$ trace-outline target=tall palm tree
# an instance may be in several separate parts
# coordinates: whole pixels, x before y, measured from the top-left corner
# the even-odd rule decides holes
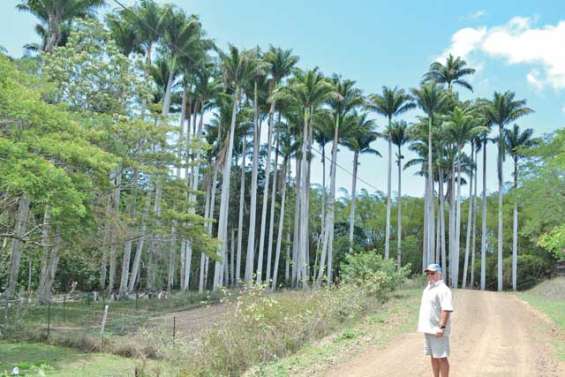
[[[318,275],[315,284],[320,285],[326,271],[326,257],[327,259],[327,280],[330,285],[332,283],[333,265],[333,246],[335,211],[336,181],[337,159],[338,145],[343,138],[344,133],[353,127],[352,117],[348,117],[353,111],[364,103],[364,98],[360,89],[355,86],[355,81],[344,79],[337,75],[335,75],[330,79],[335,91],[335,95],[330,97],[327,102],[330,108],[323,123],[331,125],[333,136],[330,165],[330,190],[328,199],[326,202],[326,218],[323,220],[325,228],[322,232],[322,247]]]
[[[268,95],[271,96],[283,79],[289,75],[298,61],[298,57],[292,54],[292,50],[285,50],[271,46],[268,52],[265,53],[263,60],[259,66],[262,74],[268,73]],[[267,124],[267,156],[265,164],[265,181],[263,195],[263,202],[261,216],[261,223],[259,243],[259,255],[257,273],[257,283],[262,282],[263,260],[263,254],[266,235],[266,227],[270,177],[270,173],[272,149],[273,122],[274,114],[276,107],[276,98],[271,100]],[[270,273],[269,271],[266,276],[269,277]],[[272,244],[267,247],[272,247]]]
[[[358,160],[360,154],[374,154],[378,156],[381,156],[379,152],[371,147],[371,143],[377,139],[378,134],[374,132],[375,124],[373,120],[367,119],[367,114],[354,114],[354,127],[349,136],[342,143],[354,152],[352,181],[351,202],[349,237],[349,252],[351,253],[353,249],[353,241],[355,217],[356,188],[357,178]]]
[[[261,134],[261,104],[264,104],[264,85],[268,67],[268,63],[264,62],[260,49],[257,47],[253,53],[254,75],[252,81],[248,83],[249,94],[247,96],[253,99],[254,128],[253,137],[253,151],[252,164],[251,187],[249,227],[247,249],[245,275],[245,281],[251,281],[254,269],[255,249],[255,241],[257,194],[257,182],[259,162],[259,157]]]
[[[505,146],[508,152],[512,157],[514,165],[514,171],[513,176],[514,180],[513,185],[514,190],[516,190],[518,186],[518,163],[523,154],[524,149],[529,148],[537,144],[537,139],[532,138],[533,130],[529,128],[522,131],[518,125],[514,124],[512,129],[505,129],[504,132]],[[514,201],[513,218],[513,229],[512,264],[512,286],[513,290],[517,290],[517,268],[518,246],[518,202]]]
[[[17,9],[29,12],[38,18],[43,25],[47,26],[43,28],[46,37],[43,47],[43,51],[50,52],[59,44],[63,35],[63,25],[71,21],[76,18],[93,17],[97,8],[101,7],[106,2],[103,0],[20,0],[20,3],[16,5]]]
[[[232,110],[230,128],[226,139],[227,141],[226,152],[223,162],[222,186],[219,218],[218,223],[218,239],[220,243],[220,252],[219,259],[216,265],[214,276],[214,290],[223,285],[223,276],[224,264],[226,261],[228,242],[228,218],[230,187],[231,167],[237,111],[241,95],[242,87],[244,83],[252,79],[254,72],[253,56],[246,52],[240,52],[235,46],[229,45],[227,53],[221,53],[223,75],[226,88],[232,89]]]
[[[392,126],[387,129],[388,137],[392,143],[398,148],[397,153],[398,182],[397,197],[397,264],[400,268],[402,260],[402,251],[401,247],[402,239],[402,218],[401,213],[402,205],[401,207],[402,189],[402,160],[404,157],[402,153],[402,146],[410,141],[410,137],[408,131],[408,124],[404,121],[392,122]]]
[[[440,62],[435,62],[431,64],[428,72],[424,76],[424,81],[432,81],[441,84],[447,84],[448,91],[451,93],[453,84],[461,86],[471,91],[472,91],[472,86],[462,77],[475,73],[475,69],[466,67],[468,63],[460,57],[455,57],[450,54],[446,60],[445,65]]]
[[[297,71],[287,87],[284,87],[280,94],[287,97],[300,106],[303,115],[302,130],[302,144],[300,158],[300,179],[298,209],[300,213],[299,222],[298,252],[299,257],[298,268],[300,276],[298,280],[301,280],[304,288],[307,288],[307,280],[306,261],[309,244],[309,210],[308,206],[309,200],[309,164],[311,147],[312,123],[312,116],[324,102],[336,94],[333,85],[319,72],[318,67],[305,72]]]
[[[428,118],[428,143],[427,154],[428,164],[427,169],[426,206],[425,217],[427,220],[427,225],[425,230],[427,239],[426,246],[424,253],[424,262],[430,260],[434,242],[434,216],[433,193],[433,172],[432,161],[433,157],[432,134],[432,127],[434,120],[434,116],[444,110],[448,102],[448,97],[443,89],[433,82],[424,84],[419,88],[412,89],[412,93],[418,105],[426,114]]]
[[[498,184],[498,266],[497,270],[498,274],[498,283],[497,288],[500,292],[503,288],[503,194],[503,158],[505,153],[504,134],[504,128],[507,124],[520,118],[534,111],[526,106],[526,100],[515,100],[515,93],[508,91],[503,93],[495,92],[493,99],[486,108],[486,115],[492,124],[498,125],[498,157],[497,162]]]
[[[384,134],[388,144],[387,184],[387,207],[386,214],[385,249],[385,258],[389,258],[390,246],[391,218],[391,211],[392,163],[392,142],[389,136],[389,130],[392,126],[392,120],[394,116],[397,116],[415,107],[416,106],[411,97],[403,89],[391,88],[384,86],[382,90],[382,94],[374,94],[369,96],[368,107],[378,113],[386,117],[388,121],[387,131]]]
[[[457,288],[459,279],[460,232],[461,226],[461,174],[462,172],[461,165],[463,157],[463,150],[464,146],[480,134],[487,130],[478,123],[472,108],[464,108],[457,105],[452,112],[448,115],[445,125],[445,129],[449,139],[454,144],[456,151],[456,171],[457,177],[456,182],[456,188],[452,188],[452,192],[457,191],[454,208],[455,220],[455,225],[453,237],[454,242],[451,245],[450,253],[452,262],[452,283],[454,288]],[[465,260],[468,261],[468,255],[465,255]]]

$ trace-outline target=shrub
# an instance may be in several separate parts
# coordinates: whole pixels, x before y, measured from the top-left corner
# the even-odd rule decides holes
[[[410,272],[410,264],[398,269],[392,259],[384,259],[374,251],[368,251],[360,253],[347,255],[344,262],[341,266],[341,275],[343,282],[352,284],[363,289],[371,296],[382,298],[386,293],[390,292],[404,283]]]

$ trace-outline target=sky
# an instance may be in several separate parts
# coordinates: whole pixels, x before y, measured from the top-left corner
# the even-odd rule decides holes
[[[243,0],[168,0],[189,12],[199,16],[207,33],[223,49],[230,43],[243,48],[276,46],[291,50],[300,57],[299,67],[304,68],[318,67],[325,74],[339,73],[344,78],[355,80],[365,94],[380,92],[383,85],[411,89],[419,84],[430,63],[444,59],[450,52],[463,58],[477,71],[469,80],[475,89],[472,93],[459,89],[462,98],[491,97],[495,91],[513,90],[518,98],[524,99],[536,112],[517,121],[521,128],[533,128],[539,137],[565,125],[565,2],[552,0],[523,1],[512,0],[460,2],[448,1],[398,1],[352,0],[346,2],[333,0],[293,0],[277,1]],[[36,22],[33,16],[14,9],[19,0],[0,0],[0,44],[13,56],[21,56],[23,44],[38,40],[32,28]],[[358,189],[386,191],[386,159],[369,155],[360,157]],[[337,185],[350,190],[353,154],[341,146],[338,163],[346,169],[337,171]],[[424,191],[424,180],[416,175],[414,168],[403,172],[403,194],[421,196]],[[493,146],[489,153],[488,190],[496,190],[495,150]],[[321,182],[321,170],[317,159],[312,172],[312,182]],[[418,109],[399,118],[409,121],[422,114]],[[373,146],[386,156],[386,143],[380,139]],[[102,12],[111,12],[118,6],[111,0],[107,0],[108,6]],[[381,131],[385,123],[384,117],[374,116]],[[510,160],[506,161],[505,180],[510,180]],[[393,170],[392,190],[396,192],[396,174]],[[408,152],[404,154],[408,160],[414,156]],[[125,4],[132,4],[133,0],[121,0]]]

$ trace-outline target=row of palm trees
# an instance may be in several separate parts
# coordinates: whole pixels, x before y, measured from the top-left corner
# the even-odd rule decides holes
[[[179,123],[176,148],[180,163],[174,168],[177,178],[186,182],[187,200],[209,220],[207,231],[219,240],[217,255],[211,257],[202,251],[199,264],[192,268],[192,240],[184,239],[172,247],[180,256],[180,269],[171,264],[167,287],[171,289],[177,269],[182,290],[190,287],[191,271],[199,271],[198,279],[192,280],[199,290],[239,284],[242,280],[278,286],[284,258],[285,279],[296,288],[333,282],[336,179],[339,145],[353,150],[352,182],[349,233],[349,251],[354,251],[355,201],[359,154],[379,154],[371,145],[380,136],[387,141],[386,219],[384,257],[391,258],[392,224],[392,185],[393,145],[397,147],[396,164],[398,169],[397,210],[397,264],[402,266],[402,169],[419,164],[425,179],[425,209],[422,251],[422,266],[435,260],[443,265],[453,286],[467,286],[468,271],[473,286],[474,257],[478,152],[483,150],[483,166],[481,254],[481,288],[485,290],[486,217],[486,152],[490,129],[498,125],[498,289],[502,290],[503,228],[503,159],[508,149],[515,161],[514,188],[517,184],[517,163],[523,149],[530,144],[531,130],[506,129],[512,122],[532,111],[511,92],[495,93],[493,100],[460,101],[455,86],[473,90],[465,78],[475,72],[461,58],[449,56],[446,61],[432,63],[420,86],[411,90],[383,87],[382,92],[365,96],[355,82],[336,75],[327,77],[316,68],[305,71],[297,68],[298,58],[289,50],[278,48],[241,50],[231,45],[223,52],[206,35],[198,18],[170,5],[160,5],[152,0],[142,0],[132,7],[121,9],[107,17],[107,26],[125,56],[143,55],[146,78],[154,81],[153,103],[161,105],[161,114],[168,119],[171,112],[178,114]],[[104,1],[22,0],[18,8],[34,13],[40,20],[44,41],[41,49],[45,54],[64,43],[63,30],[72,29],[73,20],[91,15]],[[323,174],[323,198],[320,230],[311,233],[310,192],[314,141],[320,145]],[[460,260],[462,186],[469,177],[470,196],[463,278],[459,272]],[[514,206],[513,284],[516,289],[518,206]],[[412,126],[396,118],[418,107],[424,114]],[[239,206],[235,212],[230,205],[234,190],[234,165],[239,169]],[[408,145],[419,157],[403,165],[402,146]],[[155,216],[159,219],[160,179],[155,177]],[[371,113],[386,118],[385,129],[379,133]],[[246,191],[248,164],[247,157],[251,154],[250,188]],[[150,247],[157,254],[160,247],[157,237],[153,237]],[[130,261],[124,255],[122,272],[128,275]],[[194,145],[206,139],[211,146],[207,151]],[[267,146],[262,149],[260,136],[266,126]],[[326,160],[330,162],[329,189],[326,185]],[[292,209],[293,219],[285,219],[287,209]],[[287,196],[290,191],[294,193],[292,207]],[[132,115],[144,118],[146,109]],[[328,143],[331,147],[330,157],[325,156]],[[115,282],[109,281],[107,287],[112,291]],[[125,284],[119,291],[132,290]],[[316,263],[311,262],[313,247]],[[262,159],[265,167],[260,175]],[[219,206],[215,201],[219,190]],[[446,211],[449,223],[446,229]]]

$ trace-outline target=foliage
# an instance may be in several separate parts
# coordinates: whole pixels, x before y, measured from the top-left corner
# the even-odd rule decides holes
[[[392,259],[385,259],[374,251],[368,251],[356,254],[347,255],[344,262],[341,266],[341,273],[342,281],[346,284],[352,284],[364,289],[372,296],[379,297],[401,286],[408,276],[410,269],[410,264],[397,269],[397,267]]]

